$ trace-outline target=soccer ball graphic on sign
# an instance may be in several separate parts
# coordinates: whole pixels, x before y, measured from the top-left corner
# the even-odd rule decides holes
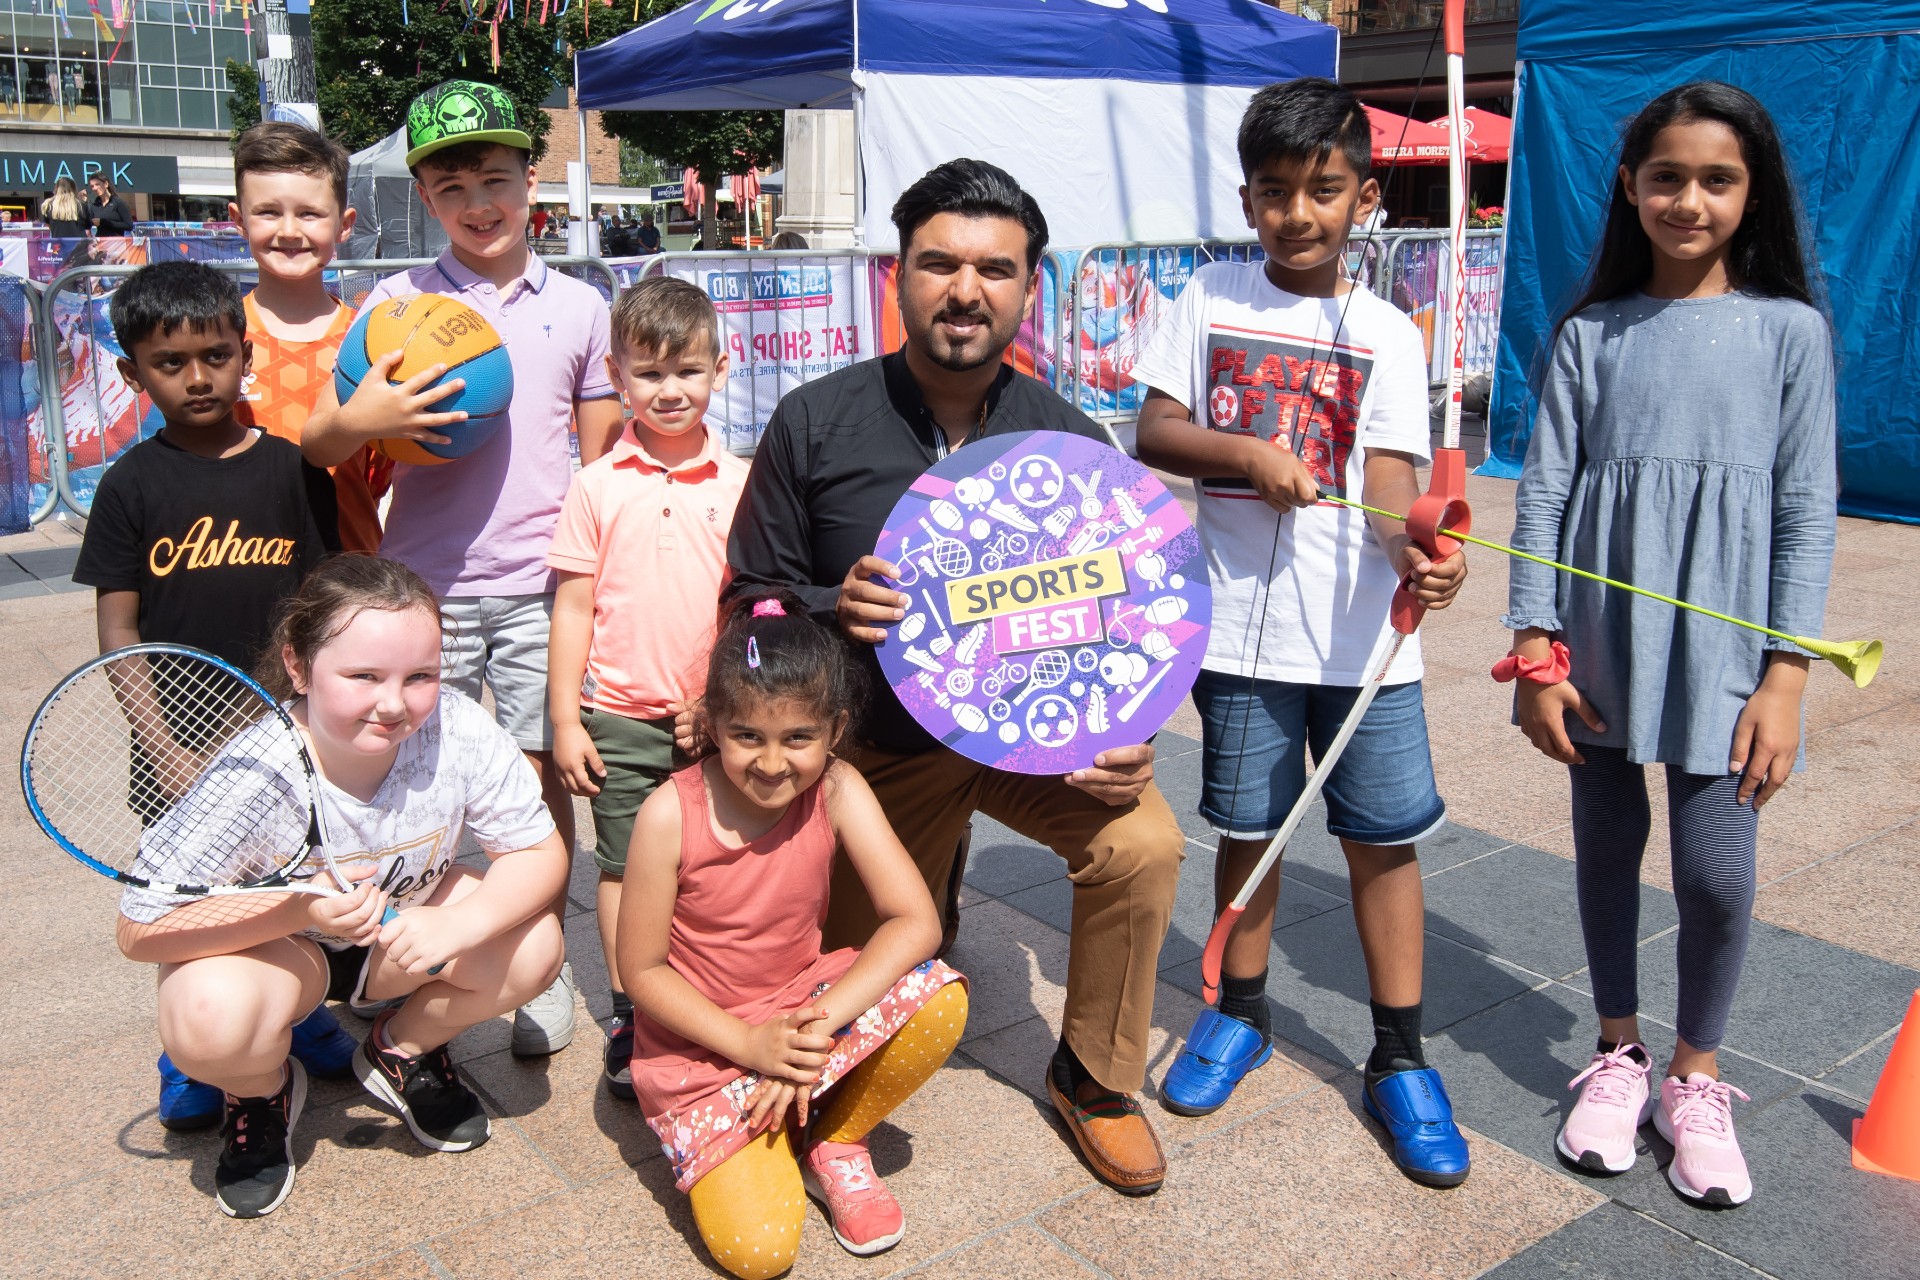
[[[1065,487],[1064,476],[1058,464],[1050,458],[1036,453],[1019,459],[1012,467],[1010,475],[1013,494],[1021,504],[1031,508],[1050,506],[1059,499]]]
[[[1217,386],[1209,395],[1209,410],[1212,422],[1216,428],[1224,430],[1232,426],[1237,416],[1239,407],[1239,398],[1232,388],[1227,386]]]

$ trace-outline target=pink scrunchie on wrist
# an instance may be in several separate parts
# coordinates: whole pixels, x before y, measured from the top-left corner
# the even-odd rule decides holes
[[[1552,685],[1565,681],[1570,673],[1570,652],[1565,644],[1557,640],[1552,642],[1550,659],[1534,660],[1510,653],[1495,663],[1491,671],[1492,678],[1501,684],[1523,679],[1541,685]]]

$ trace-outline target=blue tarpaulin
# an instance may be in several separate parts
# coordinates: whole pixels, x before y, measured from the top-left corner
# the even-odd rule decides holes
[[[857,0],[859,70],[895,74],[1115,80],[1152,83],[1257,87],[1295,76],[1332,74],[1338,31],[1251,0],[1134,0],[1133,5],[1035,0]],[[579,104],[590,109],[717,109],[846,106],[851,99],[856,37],[856,0],[696,0],[578,56]]]
[[[1764,103],[1780,128],[1800,190],[1833,321],[1838,378],[1841,509],[1851,514],[1920,522],[1920,293],[1920,2],[1871,3],[1849,0],[1813,5],[1753,4],[1743,0],[1704,0],[1689,6],[1610,11],[1608,23],[1595,23],[1592,6],[1572,0],[1530,0],[1521,10],[1518,49],[1521,62],[1508,211],[1507,256],[1487,473],[1517,476],[1532,428],[1551,325],[1577,294],[1609,200],[1620,131],[1641,106],[1665,89],[1693,80],[1718,79],[1745,88]]]

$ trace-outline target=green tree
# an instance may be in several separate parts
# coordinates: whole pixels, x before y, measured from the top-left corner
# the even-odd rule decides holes
[[[228,102],[231,138],[237,142],[240,134],[261,120],[258,71],[253,64],[229,59],[224,63],[229,86]]]
[[[710,192],[718,189],[720,177],[780,162],[784,145],[784,113],[779,110],[690,112],[610,111],[601,114],[606,133],[661,163],[672,181],[684,168],[697,168]],[[615,0],[610,6],[602,0],[575,0],[564,17],[568,41],[576,48],[592,47],[681,6],[682,0]],[[708,247],[718,247],[715,200],[709,199],[702,207],[702,237]]]
[[[513,99],[538,156],[543,153],[550,120],[540,106],[558,84],[571,82],[570,59],[559,24],[522,21],[524,6],[499,24],[500,65],[492,68],[490,6],[479,0],[483,19],[468,23],[462,4],[407,0],[410,22],[403,22],[403,0],[317,0],[311,13],[320,112],[327,131],[351,151],[373,144],[402,125],[411,98],[446,79],[465,78],[497,84]]]
[[[659,161],[645,155],[629,143],[623,141],[619,143],[620,166],[620,182],[622,186],[643,188],[668,181],[665,168]]]

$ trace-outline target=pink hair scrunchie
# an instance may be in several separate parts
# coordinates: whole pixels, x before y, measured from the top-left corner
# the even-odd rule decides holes
[[[772,598],[759,600],[752,608],[751,617],[783,617],[787,616],[786,610],[779,600]]]

